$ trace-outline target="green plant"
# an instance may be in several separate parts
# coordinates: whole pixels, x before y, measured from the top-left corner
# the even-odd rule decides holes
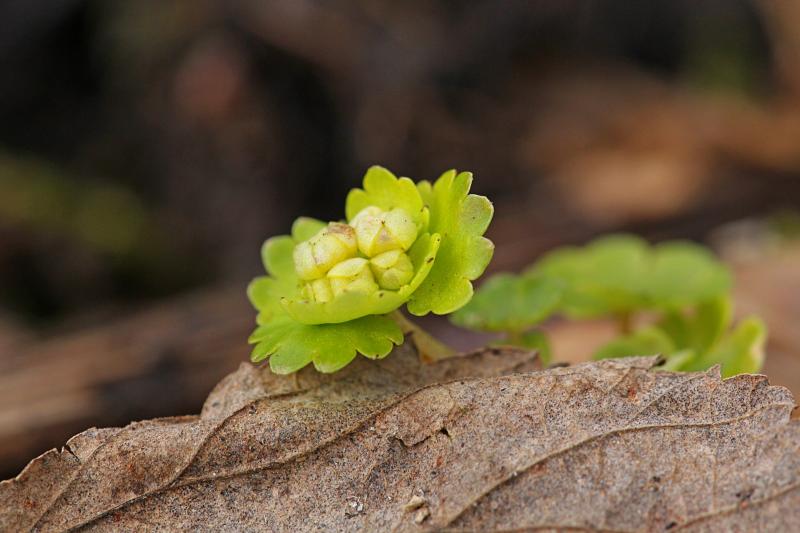
[[[508,273],[493,275],[476,293],[471,301],[451,316],[451,321],[459,326],[480,331],[505,333],[496,344],[516,345],[539,350],[540,357],[546,364],[550,357],[550,347],[545,335],[534,328],[553,314],[561,303],[564,284],[553,277],[534,275],[519,276]]]
[[[487,198],[469,193],[473,176],[467,172],[446,171],[434,184],[424,181],[416,184],[408,178],[398,178],[386,169],[374,165],[365,174],[362,189],[353,189],[346,199],[346,221],[326,223],[310,218],[297,218],[290,235],[274,237],[266,241],[262,249],[262,258],[268,274],[252,281],[247,294],[258,312],[256,329],[249,339],[254,346],[251,358],[255,363],[269,357],[270,367],[275,373],[292,373],[312,362],[320,372],[334,372],[347,365],[359,353],[370,358],[381,358],[389,353],[394,345],[402,343],[404,332],[415,331],[414,339],[432,356],[447,350],[410,324],[398,311],[403,305],[414,315],[451,313],[467,303],[473,295],[472,281],[482,274],[493,254],[493,244],[483,236],[492,218],[493,207]]]
[[[652,246],[638,237],[627,235],[612,235],[598,239],[583,247],[563,247],[549,253],[518,276],[507,274],[488,280],[470,303],[451,318],[456,324],[478,330],[506,332],[504,343],[531,345],[526,339],[530,335],[549,357],[549,349],[541,331],[534,328],[551,316],[557,314],[574,319],[611,317],[617,321],[620,336],[596,351],[595,359],[659,353],[667,357],[666,368],[674,370],[697,370],[721,363],[724,375],[758,371],[763,363],[763,347],[766,336],[765,326],[758,318],[748,317],[733,328],[730,296],[731,278],[727,268],[702,246],[693,243],[677,241]]]

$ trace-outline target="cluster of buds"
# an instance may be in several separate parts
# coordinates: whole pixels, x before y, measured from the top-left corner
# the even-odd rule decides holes
[[[272,237],[262,246],[262,258],[268,274],[254,279],[248,288],[248,296],[258,312],[258,326],[249,339],[255,345],[251,358],[255,363],[268,358],[271,370],[284,374],[294,372],[311,362],[320,372],[334,372],[349,364],[358,353],[373,359],[387,356],[395,345],[402,343],[407,322],[398,311],[405,306],[409,313],[421,316],[429,313],[448,314],[465,305],[472,295],[471,282],[483,272],[492,255],[493,243],[482,236],[492,217],[492,206],[487,198],[469,193],[473,177],[467,172],[446,171],[434,183],[423,181],[417,183],[406,177],[397,177],[385,168],[373,165],[365,174],[362,188],[354,188],[348,193],[344,208],[346,220],[327,224],[314,218],[299,217],[292,226],[291,234]],[[450,352],[424,336],[414,335],[424,341],[426,354],[440,356]]]
[[[409,214],[399,207],[386,211],[372,206],[365,208],[350,220],[349,224],[333,222],[309,239],[296,245],[293,254],[295,271],[303,283],[302,296],[308,300],[323,303],[330,301],[345,292],[373,293],[380,289],[395,290],[410,282],[414,274],[414,267],[407,253],[417,238],[419,229]]]

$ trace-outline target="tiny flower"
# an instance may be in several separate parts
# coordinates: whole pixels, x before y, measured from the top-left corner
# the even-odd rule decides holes
[[[356,253],[357,248],[355,231],[347,224],[333,222],[309,239],[298,244],[293,251],[293,258],[296,272],[299,278],[307,281],[322,278],[334,266],[344,260],[353,257]]]
[[[321,278],[307,282],[303,287],[302,294],[308,300],[320,303],[329,302],[334,298],[330,282],[327,278]]]
[[[411,216],[404,210],[397,207],[386,212],[373,205],[362,210],[350,221],[355,230],[359,250],[368,257],[373,257],[384,252],[397,249],[404,251],[408,250],[417,238],[419,230]]]
[[[396,290],[411,281],[414,274],[414,268],[409,256],[400,249],[385,252],[374,257],[370,260],[370,266],[379,286],[383,289],[392,290]]]
[[[376,292],[378,288],[371,271],[369,267],[369,262],[363,258],[351,258],[340,263],[335,266],[329,271],[327,275],[334,298],[346,291],[363,293],[367,294]]]

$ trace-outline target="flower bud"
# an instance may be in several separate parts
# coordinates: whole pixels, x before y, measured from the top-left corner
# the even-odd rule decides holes
[[[306,241],[299,243],[295,248],[293,254],[295,269],[301,280],[312,280],[321,278],[336,264],[355,255],[357,248],[355,231],[349,225],[340,223],[330,223],[328,226]]]
[[[414,269],[410,258],[401,250],[393,250],[377,255],[370,260],[370,266],[379,286],[384,289],[391,290],[396,290],[411,281],[414,273]]]
[[[369,257],[373,257],[384,252],[397,249],[408,250],[417,238],[418,230],[416,224],[407,212],[400,208],[396,208],[389,211],[383,211],[376,207],[372,206],[364,209],[357,214],[351,222],[356,232],[358,247],[362,253]]]
[[[333,293],[331,289],[330,283],[327,278],[321,278],[305,283],[302,289],[302,296],[306,299],[314,302],[323,303],[333,300]]]
[[[335,266],[329,271],[327,275],[333,295],[337,296],[345,291],[370,293],[378,290],[378,286],[375,282],[367,260],[363,258],[351,258],[340,263]]]

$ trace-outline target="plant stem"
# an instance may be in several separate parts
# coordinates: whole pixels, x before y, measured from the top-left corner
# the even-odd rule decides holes
[[[427,332],[409,320],[399,311],[395,311],[391,315],[401,328],[404,334],[410,335],[412,341],[416,346],[421,362],[430,363],[454,356],[456,352],[451,348],[435,338]]]
[[[633,329],[633,314],[629,311],[621,311],[617,316],[617,327],[620,334],[624,335],[628,335],[632,333]]]
[[[520,331],[507,331],[506,334],[506,339],[505,339],[507,343],[516,346],[525,346],[524,334]]]

